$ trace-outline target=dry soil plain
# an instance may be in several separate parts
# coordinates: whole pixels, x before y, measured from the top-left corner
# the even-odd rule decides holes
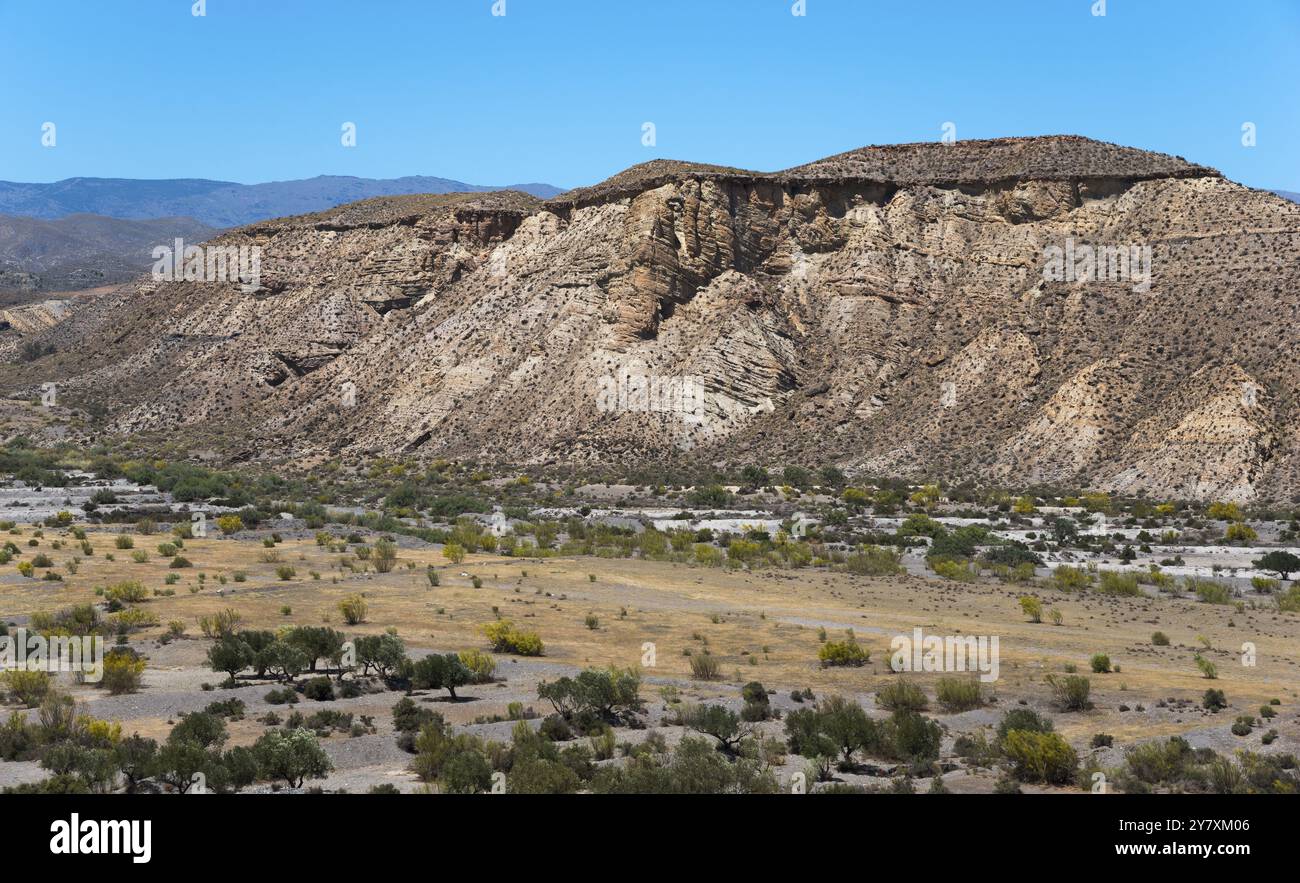
[[[244,719],[230,723],[229,745],[249,745],[268,728],[257,719],[274,709],[262,699],[273,683],[246,679],[234,690],[219,687],[226,675],[208,669],[198,617],[229,609],[240,612],[243,629],[328,624],[351,636],[397,630],[411,655],[489,648],[480,626],[502,617],[537,632],[546,643],[543,657],[497,655],[496,683],[461,688],[459,702],[448,702],[444,690],[413,694],[462,730],[500,741],[510,740],[509,703],[522,702],[544,716],[552,709],[537,697],[537,683],[592,666],[640,666],[648,727],[618,729],[619,742],[638,742],[657,730],[673,745],[685,730],[675,725],[661,689],[674,686],[686,702],[718,702],[739,710],[741,685],[757,679],[770,690],[772,706],[788,714],[794,689],[851,697],[883,720],[873,694],[899,676],[890,671],[890,640],[900,634],[999,636],[1001,677],[989,687],[993,704],[958,714],[943,714],[934,703],[935,674],[905,674],[930,694],[929,714],[946,728],[941,756],[948,791],[991,792],[999,772],[963,763],[952,751],[955,737],[983,730],[988,736],[1005,711],[1023,704],[1049,715],[1083,760],[1107,768],[1121,764],[1124,749],[1141,740],[1175,735],[1230,756],[1233,751],[1295,752],[1299,739],[1300,615],[1279,612],[1267,598],[1241,606],[1204,604],[1190,598],[1108,596],[1035,587],[1045,610],[1058,609],[1062,622],[1030,622],[1017,601],[1026,589],[988,579],[963,584],[910,574],[879,579],[814,569],[738,571],[665,562],[587,557],[513,558],[478,553],[452,565],[437,546],[400,536],[397,566],[389,573],[352,572],[299,521],[277,525],[279,562],[265,561],[270,529],[185,540],[183,553],[194,567],[175,571],[153,548],[168,539],[166,532],[133,538],[151,557],[141,564],[113,545],[118,529],[88,528],[95,553],[87,558],[67,530],[45,527],[40,547],[59,567],[76,552],[81,565],[61,583],[27,579],[8,568],[0,576],[0,618],[21,626],[31,614],[95,601],[95,587],[136,579],[150,589],[176,590],[141,603],[161,624],[132,633],[130,645],[149,658],[139,692],[121,695],[59,679],[93,717],[122,722],[124,731],[162,740],[182,714],[235,695],[248,705]],[[313,785],[356,792],[387,782],[406,792],[426,789],[393,739],[391,708],[404,694],[380,690],[327,704],[338,711],[373,717],[374,733],[336,733],[321,741],[336,770]],[[872,657],[863,668],[822,668],[817,660],[822,628],[834,639],[850,628]],[[1093,710],[1062,713],[1044,679],[1072,667],[1091,678]],[[839,781],[887,787],[894,765],[868,763],[855,772],[836,772]],[[706,649],[722,662],[719,680],[693,680],[687,652]],[[0,784],[37,781],[47,774],[33,762],[0,763]],[[1238,714],[1254,714],[1274,699],[1277,716],[1244,737],[1229,730]],[[369,605],[363,624],[343,624],[337,602],[359,592]],[[1224,690],[1229,707],[1213,715],[1200,707],[1207,686]],[[793,754],[774,768],[784,787],[806,764]],[[1198,651],[1217,665],[1218,680],[1204,680],[1192,658]],[[1120,672],[1090,673],[1089,658],[1105,652]],[[36,528],[26,523],[6,538],[24,547]],[[184,637],[161,643],[169,622],[184,622]],[[757,727],[776,741],[782,738],[782,721],[767,721]],[[1115,737],[1111,748],[1090,747],[1098,732]],[[307,714],[326,704],[305,700],[295,707]],[[1157,629],[1169,635],[1170,646],[1152,646]],[[1270,745],[1260,743],[1268,727],[1280,734]],[[275,572],[286,563],[296,572],[289,580]],[[1245,642],[1254,643],[1254,662],[1242,656]],[[440,586],[430,585],[428,564],[440,574]],[[341,543],[350,531],[333,530]]]

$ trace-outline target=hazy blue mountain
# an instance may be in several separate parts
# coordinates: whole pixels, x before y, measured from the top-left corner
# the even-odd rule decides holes
[[[0,182],[0,213],[53,220],[80,212],[124,219],[188,217],[215,228],[232,227],[270,218],[318,211],[369,197],[423,193],[480,192],[505,189],[521,190],[545,199],[563,192],[560,188],[536,183],[499,187],[475,185],[438,177],[412,176],[393,179],[372,179],[343,176],[320,176],[307,179],[247,185],[203,179],[173,179],[151,180],[107,178],[72,178],[47,184]]]
[[[1300,193],[1281,190],[1273,190],[1272,192],[1282,197],[1290,200],[1294,202],[1300,203]]]

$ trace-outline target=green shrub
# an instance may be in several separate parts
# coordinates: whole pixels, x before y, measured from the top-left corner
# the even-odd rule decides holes
[[[1125,596],[1140,596],[1142,592],[1136,573],[1105,570],[1100,573],[1100,580],[1097,590],[1103,594]]]
[[[1078,754],[1058,733],[1021,730],[1011,730],[1003,741],[1003,750],[1011,764],[1013,776],[1022,781],[1050,784],[1066,784],[1074,780],[1078,764]]]
[[[818,655],[822,667],[843,666],[862,666],[870,660],[870,653],[859,645],[851,637],[841,641],[828,641],[820,646]]]
[[[317,701],[333,701],[335,697],[332,680],[327,676],[320,676],[308,679],[304,685],[303,693],[307,698]]]
[[[709,681],[718,679],[720,675],[720,664],[716,658],[706,652],[694,652],[689,659],[693,679]]]
[[[949,713],[957,713],[981,707],[986,703],[981,683],[976,679],[964,677],[946,677],[939,679],[936,685],[936,697],[941,707]]]
[[[878,706],[892,711],[902,709],[917,711],[924,711],[928,706],[928,700],[926,695],[920,687],[902,678],[898,678],[876,692],[875,701]]]
[[[536,633],[518,629],[508,620],[501,620],[492,623],[484,624],[481,629],[496,652],[510,653],[522,656],[542,656],[544,651],[544,644]]]
[[[1051,688],[1057,701],[1064,710],[1071,711],[1085,710],[1091,708],[1093,704],[1089,701],[1090,687],[1090,682],[1088,678],[1074,675],[1068,675],[1063,678],[1053,675],[1048,675],[1046,681]]]

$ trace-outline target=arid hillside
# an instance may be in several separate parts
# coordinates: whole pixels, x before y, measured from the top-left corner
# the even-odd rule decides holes
[[[1193,498],[1290,500],[1300,492],[1300,395],[1295,328],[1300,297],[1300,206],[1177,158],[1071,136],[870,147],[773,174],[658,160],[546,202],[518,193],[391,197],[242,228],[216,241],[262,248],[260,289],[228,283],[139,281],[28,335],[56,352],[23,362],[18,336],[0,337],[4,393],[29,395],[47,380],[59,382],[61,401],[99,414],[111,433],[152,432],[228,459],[283,458],[305,463],[361,454],[474,457],[501,462],[642,462],[688,456],[730,462],[839,464],[851,472],[963,480],[1074,483],[1119,492]]]

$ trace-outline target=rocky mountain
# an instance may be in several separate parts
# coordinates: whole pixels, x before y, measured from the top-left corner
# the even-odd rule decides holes
[[[1300,193],[1293,192],[1282,190],[1273,190],[1272,192],[1277,195],[1295,202],[1300,202]]]
[[[148,271],[152,263],[151,251],[158,245],[171,245],[178,236],[189,243],[200,243],[216,233],[216,229],[189,218],[163,218],[148,220],[126,220],[78,213],[54,221],[0,214],[0,291],[39,293],[75,290],[129,281]]]
[[[473,185],[438,177],[412,176],[390,179],[373,179],[344,176],[322,176],[306,179],[248,185],[204,179],[174,179],[152,180],[93,178],[73,178],[47,184],[0,181],[0,213],[47,219],[63,218],[68,215],[87,213],[126,219],[189,217],[215,228],[228,228],[276,217],[318,211],[349,202],[381,196],[430,193],[479,192],[514,188],[545,198],[560,194],[561,189],[545,184],[526,184],[501,187]]]
[[[386,198],[244,227],[217,241],[263,249],[260,286],[143,280],[92,300],[31,339],[55,353],[22,363],[16,341],[0,345],[5,393],[26,394],[56,379],[62,401],[104,415],[105,432],[142,434],[230,460],[267,459],[302,465],[381,454],[419,459],[448,456],[516,463],[598,462],[621,464],[688,458],[730,463],[840,465],[852,473],[1024,485],[1052,482],[1162,497],[1293,500],[1300,496],[1300,338],[1293,332],[1300,303],[1300,205],[1227,181],[1216,171],[1174,157],[1068,136],[864,148],[774,174],[659,160],[543,202],[520,192]]]

